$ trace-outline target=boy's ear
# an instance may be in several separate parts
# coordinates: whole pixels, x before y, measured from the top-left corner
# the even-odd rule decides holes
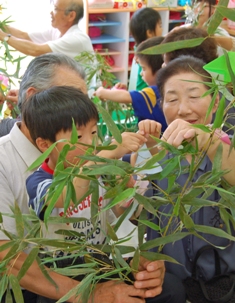
[[[147,38],[151,38],[155,36],[155,32],[151,30],[148,29],[146,32],[146,34]]]
[[[52,143],[47,139],[43,139],[40,137],[39,136],[36,140],[36,144],[38,148],[41,152],[45,152],[51,145]]]

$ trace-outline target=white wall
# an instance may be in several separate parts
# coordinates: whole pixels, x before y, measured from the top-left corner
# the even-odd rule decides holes
[[[49,27],[51,22],[50,13],[50,0],[4,0],[0,2],[4,8],[0,17],[2,21],[4,19],[10,16],[9,20],[13,21],[10,25],[19,29],[23,31],[29,32],[36,31],[40,31]],[[28,63],[34,58],[29,56],[27,58],[21,61],[21,76],[27,67]],[[24,56],[23,53],[15,52],[13,56],[17,58],[19,55]],[[15,70],[13,67],[9,66],[9,70]],[[0,65],[2,68],[2,64],[0,61]]]

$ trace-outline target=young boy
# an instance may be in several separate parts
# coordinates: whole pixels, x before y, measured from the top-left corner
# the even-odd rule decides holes
[[[72,118],[77,128],[78,141],[73,150],[70,150],[66,156],[64,167],[68,167],[76,165],[80,161],[79,156],[84,155],[88,147],[86,146],[92,144],[97,133],[98,112],[92,101],[84,94],[78,90],[72,87],[57,86],[33,95],[25,104],[22,112],[22,116],[25,123],[35,144],[40,151],[44,152],[55,142],[65,138],[67,142],[58,142],[43,165],[27,179],[26,184],[29,197],[29,204],[35,211],[38,216],[43,220],[45,211],[48,205],[44,204],[48,189],[52,182],[54,170],[56,166],[59,154],[63,147],[70,141],[72,130]],[[76,194],[76,200],[86,197],[76,208],[71,201],[68,211],[64,215],[64,202],[67,190],[65,186],[61,195],[56,202],[55,207],[52,211],[51,216],[60,216],[81,217],[85,219],[70,226],[64,223],[62,229],[72,229],[85,235],[90,243],[95,244],[102,244],[106,235],[106,222],[112,223],[115,218],[113,211],[99,212],[96,226],[92,225],[90,210],[91,199],[91,195],[86,196],[90,181],[77,176],[73,178],[73,183]],[[126,152],[137,150],[146,140],[142,135],[133,133],[122,133],[122,144],[112,141],[118,147],[111,151],[102,151],[98,154],[100,157],[112,159],[120,159]],[[101,209],[109,202],[103,198],[105,191],[103,186],[99,186],[99,208]],[[61,228],[61,224],[53,224],[49,229],[46,237],[55,238],[60,238],[53,232]],[[83,166],[88,166],[95,163],[88,161]],[[102,183],[101,177],[99,182]]]
[[[162,130],[164,131],[166,127],[166,122],[162,110],[160,106],[160,95],[156,84],[157,72],[161,69],[163,62],[162,55],[147,54],[141,53],[143,51],[151,47],[158,45],[163,41],[164,37],[152,37],[143,42],[137,47],[136,54],[136,59],[142,68],[141,74],[143,79],[150,87],[145,88],[140,91],[128,91],[121,89],[106,89],[102,87],[98,88],[94,95],[98,96],[102,101],[109,100],[114,102],[123,103],[132,103],[135,115],[138,119],[138,123],[139,121],[147,119],[154,120],[162,124]]]

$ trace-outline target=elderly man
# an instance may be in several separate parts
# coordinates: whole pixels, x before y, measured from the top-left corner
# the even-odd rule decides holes
[[[0,190],[1,194],[0,207],[2,213],[10,213],[16,201],[22,213],[26,214],[29,212],[28,207],[28,200],[25,183],[26,179],[31,172],[27,171],[30,164],[37,159],[40,153],[31,142],[31,138],[27,129],[23,121],[15,124],[9,135],[5,136],[0,139]],[[135,276],[136,280],[134,285],[129,285],[115,281],[110,281],[103,283],[97,284],[90,302],[98,303],[102,302],[109,303],[120,303],[124,302],[137,303],[151,302],[158,303],[169,303],[178,302],[173,299],[174,297],[178,299],[178,294],[174,295],[174,287],[180,293],[181,288],[174,279],[164,279],[164,262],[160,261],[151,261],[141,258],[139,267],[139,271]],[[61,54],[55,54],[51,53],[37,57],[30,63],[22,80],[19,93],[19,108],[25,102],[30,95],[38,91],[41,91],[55,85],[65,85],[75,87],[86,93],[86,88],[83,71],[77,62],[70,58]],[[54,302],[49,299],[58,300],[73,288],[77,286],[79,282],[53,272],[47,272],[55,282],[57,287],[48,281],[42,273],[36,262],[34,262],[20,282],[25,291],[23,291],[25,303],[34,303],[37,297],[30,292],[49,298],[47,302]],[[11,264],[10,270],[12,274],[17,275],[28,255],[22,252]],[[17,234],[15,220],[7,216],[3,216],[3,225],[4,229],[15,235]],[[0,230],[0,244],[1,246],[9,242],[9,238]],[[0,252],[0,263],[6,255],[9,249]],[[67,302],[78,302],[78,299],[71,297]],[[5,303],[5,298],[0,301]]]
[[[51,13],[51,28],[43,32],[28,33],[19,30],[10,26],[6,27],[6,32],[0,31],[0,40],[8,43],[12,47],[26,55],[37,56],[47,53],[53,52],[62,53],[73,58],[83,51],[93,51],[91,41],[88,35],[87,35],[79,29],[78,24],[79,20],[83,17],[83,0],[53,0],[53,7]]]

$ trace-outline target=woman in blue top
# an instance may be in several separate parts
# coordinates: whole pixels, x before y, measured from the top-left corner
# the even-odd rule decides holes
[[[219,129],[207,132],[200,128],[195,128],[194,124],[210,125],[213,113],[217,110],[219,101],[218,95],[211,106],[212,94],[206,94],[212,81],[211,77],[203,68],[204,62],[199,59],[189,56],[182,56],[172,61],[159,72],[157,84],[162,98],[162,107],[168,126],[160,139],[175,147],[184,148],[182,141],[190,141],[194,147],[198,148],[199,152],[194,160],[189,152],[181,162],[182,173],[178,173],[175,181],[178,192],[168,193],[172,199],[181,193],[184,186],[193,186],[198,179],[212,170],[215,155],[219,147],[223,147],[221,155],[221,171],[225,171],[222,178],[232,186],[235,186],[235,168],[234,164],[235,152],[233,147],[229,153],[231,145],[229,137]],[[180,205],[179,217],[175,216],[168,229],[168,234],[180,227],[182,223],[182,214],[189,215],[195,225],[193,228],[194,234],[188,235],[182,239],[165,245],[162,250],[154,246],[153,251],[157,252],[161,250],[162,253],[172,257],[180,263],[178,264],[166,262],[166,272],[174,274],[183,280],[192,275],[192,265],[198,250],[209,243],[225,249],[218,250],[221,262],[222,273],[235,272],[235,266],[234,258],[235,252],[235,242],[222,237],[210,234],[210,228],[218,229],[218,233],[228,232],[235,237],[234,225],[224,221],[219,208],[215,205],[192,208],[189,203],[202,196],[210,202],[218,202],[221,198],[220,191],[209,188],[205,183],[206,190],[197,193],[196,197],[192,196],[188,202]],[[148,240],[155,240],[162,236],[174,209],[176,199],[170,204],[162,204],[157,210],[157,216],[149,215],[149,220],[159,226],[161,231],[149,228],[147,235]],[[198,259],[198,275],[207,280],[212,278],[215,274],[215,268],[213,251],[208,250]],[[139,122],[139,130],[142,135],[159,137],[161,126],[156,121],[147,120]],[[171,179],[163,178],[154,181],[154,193],[157,197],[168,190]],[[196,169],[194,164],[204,152],[205,156]],[[174,156],[168,150],[165,158],[174,160]],[[195,228],[199,225],[208,227],[202,232]],[[194,167],[195,173],[190,175],[190,171],[184,171],[190,167]],[[233,204],[228,205],[226,201],[219,201],[232,210]],[[149,139],[148,146],[156,145],[156,141]],[[150,152],[155,153],[159,151],[155,146]],[[182,231],[192,231],[189,226]],[[165,164],[161,163],[164,172]],[[217,187],[222,188],[221,182]],[[210,106],[211,110],[208,115],[208,110]],[[201,183],[201,189],[205,178]],[[196,231],[199,236],[195,236]],[[152,247],[157,244],[153,243]]]

